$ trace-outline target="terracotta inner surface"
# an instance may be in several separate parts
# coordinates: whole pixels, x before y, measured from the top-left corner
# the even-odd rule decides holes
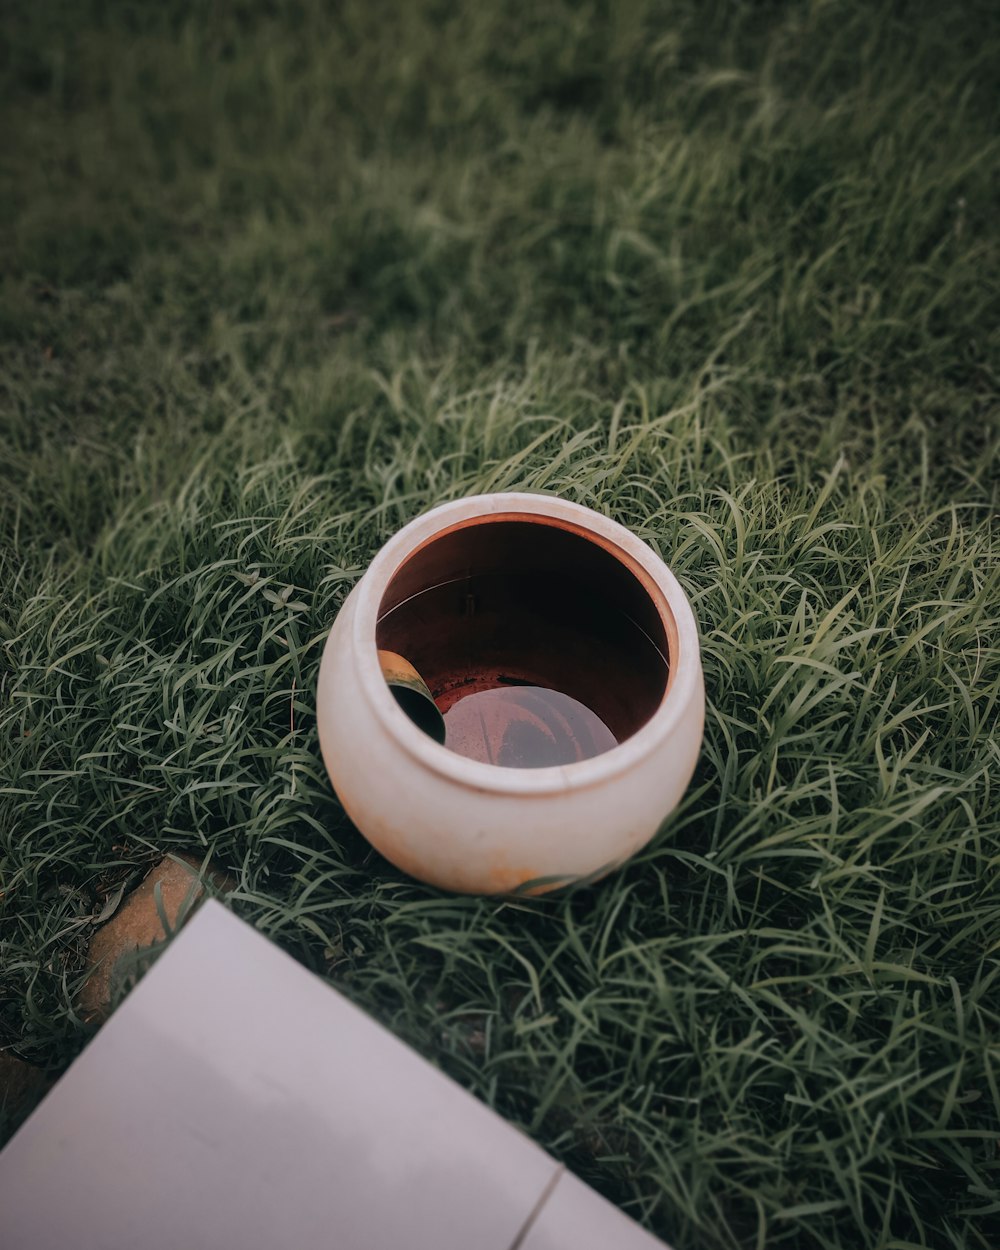
[[[437,535],[406,560],[389,583],[380,606],[376,645],[404,656],[420,674],[446,719],[446,746],[470,758],[507,767],[535,767],[571,763],[602,753],[635,733],[656,711],[668,689],[671,619],[624,560],[583,532],[535,519],[484,518]]]

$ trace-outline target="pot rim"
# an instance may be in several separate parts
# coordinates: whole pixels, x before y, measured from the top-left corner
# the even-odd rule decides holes
[[[363,695],[385,731],[425,768],[462,786],[486,793],[556,795],[584,789],[625,773],[662,746],[678,728],[702,678],[696,622],[689,601],[672,572],[649,545],[621,525],[584,506],[556,496],[522,491],[466,496],[437,506],[408,522],[381,548],[356,588],[357,599],[352,622],[352,639],[356,669]],[[491,521],[538,519],[539,523],[557,525],[601,546],[630,570],[649,594],[660,615],[668,639],[669,671],[667,686],[659,707],[645,724],[623,742],[602,754],[569,764],[538,768],[507,768],[467,758],[434,741],[411,721],[394,700],[380,668],[376,640],[378,612],[387,587],[405,561],[421,548],[445,533],[481,518]]]

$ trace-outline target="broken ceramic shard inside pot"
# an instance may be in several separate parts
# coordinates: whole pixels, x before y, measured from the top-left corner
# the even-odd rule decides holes
[[[393,651],[380,649],[378,653],[382,673],[397,703],[414,724],[437,742],[444,743],[446,734],[444,718],[424,680],[414,666],[404,657]]]

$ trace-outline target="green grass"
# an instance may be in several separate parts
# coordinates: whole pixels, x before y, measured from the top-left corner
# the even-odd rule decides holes
[[[1000,1221],[1000,829],[995,726],[1000,698],[998,160],[1000,22],[994,5],[605,3],[401,4],[345,0],[331,17],[317,5],[78,3],[8,6],[2,23],[0,499],[0,1047],[58,1073],[87,1040],[73,1003],[91,919],[117,884],[168,851],[199,853],[237,878],[233,909],[342,990],[676,1248],[995,1248]],[[466,493],[516,487],[559,492],[624,522],[664,555],[691,597],[701,628],[709,705],[703,758],[683,807],[635,861],[601,885],[533,903],[444,896],[401,877],[348,826],[322,772],[312,705],[320,649],[339,605],[383,540],[423,508]]]

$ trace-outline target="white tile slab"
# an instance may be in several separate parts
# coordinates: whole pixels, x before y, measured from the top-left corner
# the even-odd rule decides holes
[[[301,966],[215,902],[207,902],[0,1154],[0,1245],[18,1250],[293,1250],[509,1250],[558,1169],[546,1154]],[[539,1219],[525,1248],[632,1245],[616,1241],[538,1241],[552,1222]]]
[[[670,1250],[663,1244],[569,1172],[563,1172],[517,1250]]]

